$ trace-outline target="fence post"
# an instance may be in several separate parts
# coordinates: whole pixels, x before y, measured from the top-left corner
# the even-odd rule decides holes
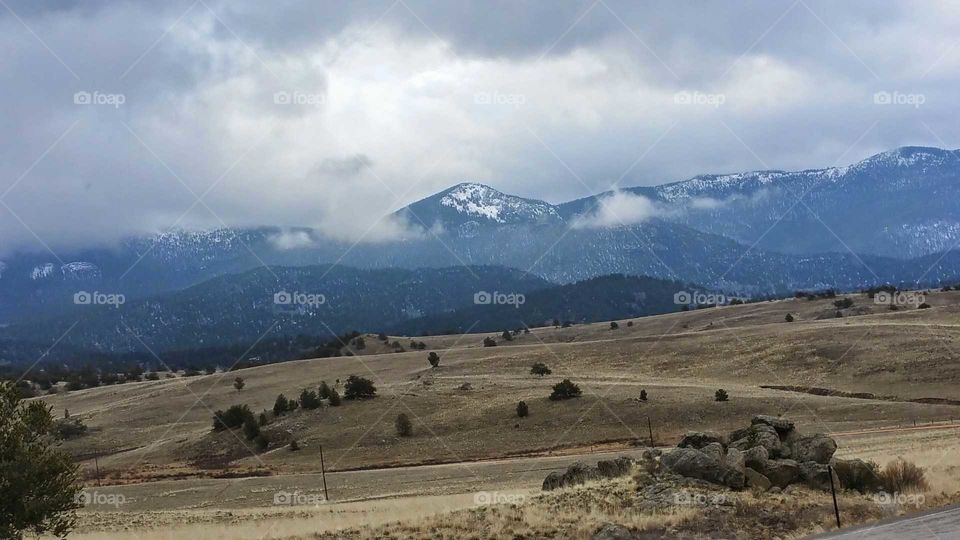
[[[839,510],[837,502],[836,491],[834,482],[833,478],[834,474],[834,471],[831,465],[828,465],[828,471],[830,478],[830,483],[833,501],[835,512],[836,521],[838,529],[842,527],[841,523]]]

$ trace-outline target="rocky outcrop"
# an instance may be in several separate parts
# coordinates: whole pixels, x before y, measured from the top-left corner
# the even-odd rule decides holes
[[[630,471],[634,462],[631,458],[624,456],[613,460],[602,460],[597,462],[597,469],[600,476],[606,478],[613,478],[627,475]]]
[[[592,538],[594,540],[632,540],[636,537],[630,530],[623,526],[611,523],[605,523],[595,532]]]
[[[686,477],[704,480],[736,489],[748,486],[758,489],[783,489],[800,482],[817,489],[829,489],[830,477],[828,466],[837,446],[833,439],[823,434],[802,435],[796,430],[794,422],[785,418],[758,414],[752,418],[750,426],[731,432],[728,437],[710,432],[688,432],[683,438],[677,448],[661,458],[662,464],[675,473]],[[851,478],[863,470],[858,465],[849,465]],[[726,447],[724,441],[730,441]]]
[[[594,480],[624,476],[631,472],[634,462],[632,458],[624,456],[611,460],[600,460],[595,467],[582,462],[576,462],[567,467],[566,472],[551,472],[545,479],[541,488],[546,491],[583,484],[589,481]]]

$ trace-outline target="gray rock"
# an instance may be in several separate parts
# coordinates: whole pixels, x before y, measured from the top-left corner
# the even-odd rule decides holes
[[[839,483],[838,488],[857,490],[863,492],[871,492],[880,491],[882,487],[879,476],[878,466],[874,463],[858,459],[843,460],[839,459],[835,459],[831,462],[834,468],[835,476]]]
[[[798,480],[800,476],[800,469],[799,465],[796,461],[787,459],[779,460],[768,460],[764,469],[760,472],[769,479],[773,486],[784,488]]]
[[[569,466],[563,476],[563,485],[568,486],[577,485],[600,478],[600,474],[597,468],[588,465],[582,462],[575,462]]]
[[[724,461],[729,465],[736,468],[741,469],[745,468],[745,453],[735,448],[732,447],[727,449],[727,452]]]
[[[724,449],[722,445],[718,442],[714,442],[707,445],[701,449],[701,452],[711,457],[720,461],[723,461],[724,457]]]
[[[762,474],[750,468],[745,468],[745,480],[747,486],[760,491],[767,491],[772,485],[769,479]]]
[[[766,467],[766,463],[768,460],[768,453],[767,449],[761,446],[756,446],[743,452],[745,466],[753,469],[757,471],[762,471]]]
[[[780,457],[782,450],[782,444],[779,436],[774,428],[765,424],[755,424],[743,431],[744,435],[740,438],[730,443],[730,446],[745,451],[757,446],[761,446],[767,449],[769,457],[773,458]]]
[[[736,489],[742,489],[744,485],[744,473],[701,451],[691,448],[677,448],[662,457],[661,462],[673,472],[682,476],[704,480]]]
[[[801,436],[791,441],[790,446],[792,453],[792,458],[800,462],[812,461],[823,464],[829,463],[837,448],[835,440],[823,434],[818,433],[811,435]]]
[[[602,460],[597,462],[597,469],[600,476],[606,478],[613,478],[628,475],[633,465],[633,460],[628,457],[620,457],[614,460]]]
[[[773,427],[781,437],[794,430],[795,426],[794,422],[785,418],[767,415],[756,415],[751,420],[751,425],[763,424]]]
[[[688,448],[701,449],[712,443],[720,443],[721,445],[725,444],[723,436],[715,432],[704,432],[690,431],[685,434],[678,446],[681,448]]]
[[[631,540],[635,538],[635,536],[630,530],[623,526],[610,523],[604,523],[593,535],[593,540]]]
[[[830,489],[830,472],[827,465],[811,461],[800,463],[800,474],[803,481],[807,486],[815,489],[826,490]]]
[[[557,472],[555,471],[550,473],[545,479],[542,485],[542,490],[547,491],[557,489],[563,487],[563,473]]]

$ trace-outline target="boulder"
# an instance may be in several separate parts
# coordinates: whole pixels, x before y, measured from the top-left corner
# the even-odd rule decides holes
[[[719,461],[723,461],[725,455],[723,446],[718,442],[713,442],[700,449],[703,453]]]
[[[592,538],[594,540],[631,540],[635,538],[635,536],[630,530],[623,526],[610,523],[605,523],[595,532]]]
[[[750,468],[745,468],[745,482],[746,486],[762,491],[769,490],[772,484],[769,479],[762,474]]]
[[[542,490],[547,491],[557,489],[563,487],[563,473],[558,472],[554,471],[549,474],[545,479],[542,485]]]
[[[613,460],[602,460],[597,462],[597,469],[600,476],[606,478],[613,478],[628,475],[633,465],[633,460],[628,457],[621,457]]]
[[[780,488],[784,488],[798,480],[800,476],[800,469],[799,465],[796,461],[787,459],[782,459],[778,460],[767,460],[764,470],[758,471],[768,478],[772,485]]]
[[[732,448],[728,448],[724,461],[729,465],[738,469],[742,470],[745,466],[745,453],[735,448],[730,447]]]
[[[704,432],[690,431],[685,434],[678,446],[680,448],[688,448],[701,449],[712,443],[718,443],[722,445],[725,443],[723,436],[715,432]]]
[[[577,485],[600,478],[600,474],[597,468],[588,465],[582,462],[575,462],[569,466],[563,476],[563,485],[568,486]]]
[[[800,464],[800,474],[801,478],[806,485],[815,489],[826,490],[830,489],[830,473],[828,465],[822,464],[812,461],[808,461]]]
[[[767,415],[756,415],[751,420],[751,425],[763,424],[772,427],[782,436],[794,430],[795,426],[794,422],[782,417]]]
[[[753,469],[757,471],[763,471],[768,460],[768,453],[767,449],[761,446],[756,446],[743,452],[744,462],[745,466]]]
[[[819,433],[810,435],[800,436],[791,442],[789,446],[791,450],[792,458],[800,462],[813,461],[817,463],[825,464],[829,463],[837,448],[835,440],[823,434]]]
[[[779,436],[774,428],[765,424],[755,424],[748,428],[734,433],[744,436],[730,443],[730,446],[745,451],[757,446],[761,446],[767,449],[769,458],[781,457],[782,449],[782,445]]]
[[[878,467],[875,463],[859,459],[852,459],[848,460],[834,459],[832,462],[835,474],[839,484],[838,488],[857,490],[863,493],[880,491],[883,488],[879,478],[879,471]]]
[[[704,480],[736,489],[744,488],[744,473],[726,464],[722,461],[693,448],[677,448],[662,457],[661,463],[673,472],[682,476]]]

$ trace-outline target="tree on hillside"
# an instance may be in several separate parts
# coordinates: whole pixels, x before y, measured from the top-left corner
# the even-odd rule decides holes
[[[504,330],[502,334],[501,333],[501,338],[506,341],[512,341],[513,337],[509,330]]]
[[[490,347],[497,346],[497,343],[493,338],[489,337],[485,337],[483,341],[483,346],[486,347]]]
[[[244,379],[241,377],[236,377],[233,383],[234,388],[239,391],[243,389],[245,385]]]
[[[718,389],[715,393],[715,401],[722,402],[728,401],[729,396],[727,392],[723,389]]]
[[[376,388],[373,383],[368,379],[354,375],[350,375],[347,379],[345,385],[345,399],[350,400],[375,398],[376,394]]]
[[[0,456],[2,460],[0,480],[0,538],[20,539],[26,533],[38,536],[46,534],[65,538],[76,524],[76,511],[81,505],[78,501],[82,488],[78,467],[68,455],[55,448],[50,431],[53,424],[50,408],[40,401],[24,403],[10,383],[0,383]]]
[[[289,402],[287,398],[282,393],[277,396],[273,409],[274,416],[278,417],[284,414],[289,408]]]
[[[331,390],[326,381],[321,381],[320,385],[318,389],[318,399],[328,399],[330,396]]]
[[[615,321],[611,321],[613,322],[610,322],[610,328],[611,330],[615,330],[619,328],[619,324]]]
[[[428,356],[428,361],[433,368],[439,367],[440,359],[439,355],[435,352],[430,352]]]
[[[640,396],[640,400],[642,401],[646,401],[648,400],[648,396],[646,391],[645,389],[641,389]]]
[[[329,395],[329,402],[330,406],[336,407],[341,405],[341,398],[339,394],[336,389],[331,389]]]
[[[301,408],[308,410],[316,409],[320,407],[320,401],[315,391],[304,389],[300,395],[299,400]]]
[[[552,373],[549,367],[545,364],[541,362],[537,362],[532,365],[530,372],[532,374],[540,376],[548,375]]]
[[[411,436],[413,432],[413,428],[412,423],[409,418],[405,413],[400,413],[397,417],[395,421],[395,425],[397,433],[402,437],[407,437]]]
[[[795,320],[791,313],[787,313],[785,317],[785,321],[788,322],[792,322]]]
[[[578,385],[577,385],[568,379],[565,379],[553,386],[553,390],[548,399],[555,401],[569,399],[581,396],[582,392]]]
[[[243,431],[244,435],[247,440],[252,440],[260,434],[259,423],[251,416],[244,421],[243,426]]]
[[[214,413],[213,428],[214,431],[221,431],[227,429],[233,429],[242,426],[248,419],[252,421],[254,417],[252,412],[247,405],[233,405],[225,411],[218,410]]]
[[[516,409],[516,413],[519,418],[527,417],[529,413],[529,409],[527,404],[523,401],[519,401]]]

